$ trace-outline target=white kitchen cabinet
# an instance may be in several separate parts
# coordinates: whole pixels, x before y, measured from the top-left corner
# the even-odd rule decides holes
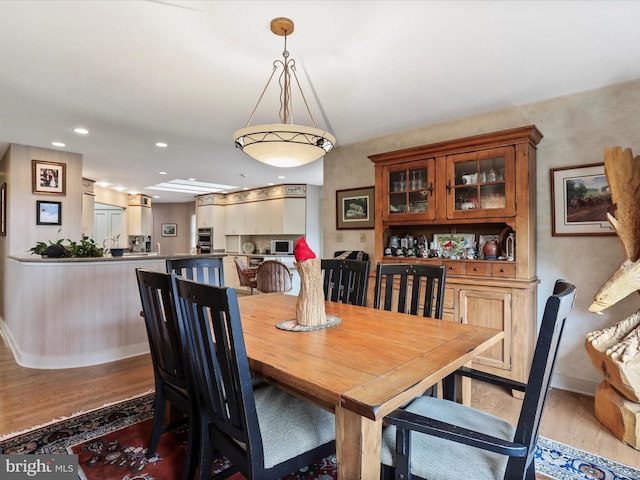
[[[223,268],[225,287],[229,287],[241,291],[248,291],[251,290],[247,287],[240,286],[239,282],[238,273],[235,264],[234,255],[228,255],[223,258]],[[239,256],[237,257],[246,264],[249,262],[246,256]]]
[[[94,237],[94,232],[95,218],[94,213],[95,197],[93,194],[83,193],[82,202],[82,236],[86,236],[92,238]]]
[[[224,231],[226,235],[238,235],[244,233],[245,227],[245,204],[231,204],[224,207]]]
[[[282,199],[283,204],[283,211],[282,216],[284,224],[282,230],[282,234],[297,234],[304,235],[306,231],[306,199],[302,198],[286,198]]]
[[[152,235],[153,225],[153,220],[151,208],[151,198],[145,195],[139,194],[132,194],[128,195],[129,205],[127,209],[128,223],[128,235]]]

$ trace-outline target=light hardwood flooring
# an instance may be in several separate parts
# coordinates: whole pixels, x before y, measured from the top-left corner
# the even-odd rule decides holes
[[[74,369],[54,370],[38,370],[26,368],[17,365],[5,340],[0,338],[0,436],[25,429],[81,411],[86,411],[145,392],[153,388],[153,371],[149,355],[143,355],[120,361],[102,365]],[[635,467],[640,469],[640,452],[618,440],[594,418],[594,402],[592,397],[554,389],[550,393],[544,413],[540,434],[546,437]],[[521,403],[507,391],[493,386],[473,382],[472,387],[473,406],[515,423]]]

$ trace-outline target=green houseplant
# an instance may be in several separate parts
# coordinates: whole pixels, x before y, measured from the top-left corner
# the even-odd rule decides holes
[[[50,241],[48,243],[44,242],[37,242],[35,246],[30,249],[31,254],[37,254],[44,257],[55,258],[77,258],[100,257],[104,256],[104,251],[95,244],[94,240],[84,235],[81,241],[77,243],[68,239],[60,238],[54,242]],[[58,235],[62,229],[58,229]],[[65,240],[68,244],[64,244]]]

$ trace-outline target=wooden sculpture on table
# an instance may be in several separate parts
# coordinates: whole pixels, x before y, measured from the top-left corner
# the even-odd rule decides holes
[[[298,324],[306,327],[321,326],[327,324],[327,316],[325,311],[324,294],[322,282],[321,261],[309,247],[303,236],[296,243],[294,250],[294,254],[296,261],[295,267],[300,276],[301,287],[296,306],[296,320]]]
[[[640,310],[612,327],[588,333],[586,341],[586,350],[595,367],[601,372],[605,379],[598,387],[595,399],[595,415],[617,438],[640,450]],[[625,259],[622,264],[603,285],[596,295],[588,311],[598,313],[640,289],[640,156],[633,157],[631,149],[605,147],[605,171],[612,196],[615,213],[608,213],[608,217],[622,243]]]

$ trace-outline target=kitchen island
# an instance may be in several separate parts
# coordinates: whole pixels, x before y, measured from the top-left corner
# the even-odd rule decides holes
[[[0,321],[0,326],[18,364],[29,368],[52,369],[79,367],[109,362],[146,353],[149,349],[144,320],[140,315],[141,305],[135,272],[136,268],[166,272],[165,260],[177,256],[147,255],[142,254],[119,257],[53,259],[30,256],[7,256],[7,277],[12,280],[5,285],[5,298],[10,298],[11,302],[5,302],[5,316]],[[179,257],[188,258],[196,255],[184,255]],[[213,257],[223,255],[205,255]]]

